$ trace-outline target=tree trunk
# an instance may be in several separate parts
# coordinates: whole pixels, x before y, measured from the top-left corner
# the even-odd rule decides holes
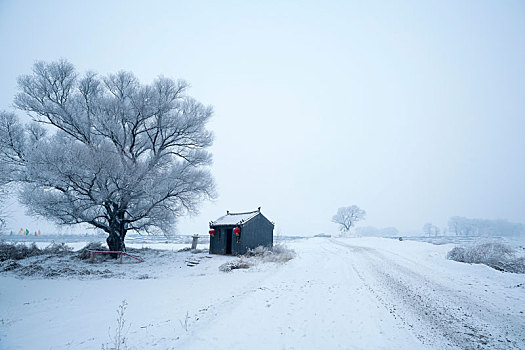
[[[125,215],[126,211],[125,206],[119,206],[118,204],[109,202],[110,203],[105,203],[106,210],[108,214],[108,227],[106,231],[109,235],[106,242],[110,251],[118,252],[122,252],[126,251],[126,247],[124,243],[124,238],[126,237],[127,227],[125,219]],[[109,254],[116,259],[121,254]]]
[[[106,240],[108,247],[110,251],[124,251],[125,248],[123,238],[122,240],[120,236],[117,232],[113,232],[112,231]]]
[[[126,250],[125,246],[124,241],[127,231],[124,222],[124,212],[120,211],[110,222],[109,228],[110,228],[108,237],[106,240],[108,247],[110,251],[124,251]],[[110,254],[115,259],[119,257],[119,254]]]

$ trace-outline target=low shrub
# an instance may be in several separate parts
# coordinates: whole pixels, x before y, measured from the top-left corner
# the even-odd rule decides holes
[[[477,244],[467,247],[456,247],[447,253],[447,259],[465,263],[484,264],[500,271],[516,273],[525,273],[525,258],[521,257],[516,257],[515,251],[510,247],[504,244],[492,242],[494,243],[485,243]]]
[[[261,258],[264,262],[286,262],[294,258],[295,258],[296,254],[294,250],[288,248],[283,244],[277,244],[271,248],[259,246],[254,249],[249,249],[245,256],[250,257],[257,257]]]
[[[219,270],[223,272],[229,272],[235,269],[247,269],[254,265],[254,264],[246,259],[246,258],[242,257],[238,260],[229,262],[223,264],[219,266]]]
[[[59,243],[59,244],[52,242],[52,243],[43,249],[42,252],[43,254],[64,255],[73,251],[72,247],[68,246],[64,243]]]
[[[91,258],[91,253],[87,250],[107,250],[107,248],[103,246],[104,245],[100,242],[93,242],[89,243],[83,248],[78,252],[78,258],[82,260],[86,260]],[[106,255],[110,255],[108,254],[103,254]]]
[[[28,246],[22,243],[13,244],[4,242],[0,242],[0,261],[13,260],[20,260],[29,257],[41,255],[44,253],[37,247],[35,242]]]
[[[21,265],[14,261],[10,260],[5,260],[7,261],[0,261],[0,272],[5,272],[15,270],[19,268],[20,268]]]

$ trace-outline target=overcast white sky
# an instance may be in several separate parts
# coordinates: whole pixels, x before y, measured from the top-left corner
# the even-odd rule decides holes
[[[521,1],[239,1],[0,1],[0,109],[11,110],[18,75],[28,73],[35,60],[69,59],[79,71],[92,70],[104,74],[124,69],[134,72],[142,82],[151,82],[158,74],[188,80],[192,86],[188,94],[214,107],[214,117],[209,126],[215,134],[213,171],[220,195],[215,202],[203,204],[200,215],[180,220],[179,233],[207,233],[208,222],[229,211],[255,210],[258,206],[276,224],[279,233],[307,235],[337,230],[331,219],[338,207],[355,204],[368,211],[364,225],[394,226],[401,230],[420,230],[426,221],[444,227],[449,217],[455,215],[525,222],[525,2]],[[52,230],[46,223],[22,216],[22,210],[14,206],[10,227]]]

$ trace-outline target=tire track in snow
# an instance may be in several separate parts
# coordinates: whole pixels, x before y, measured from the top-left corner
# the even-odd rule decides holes
[[[400,319],[415,332],[421,343],[438,347],[445,345],[449,348],[474,349],[521,349],[525,343],[525,325],[523,320],[500,313],[459,294],[453,290],[430,280],[424,276],[410,269],[395,262],[374,249],[365,247],[353,246],[332,239],[333,243],[352,251],[351,265],[358,277],[383,306],[387,308],[394,317]]]

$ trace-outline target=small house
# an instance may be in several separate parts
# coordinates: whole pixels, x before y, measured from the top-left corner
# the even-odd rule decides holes
[[[209,252],[212,254],[226,254],[241,255],[246,253],[248,249],[253,249],[259,246],[273,247],[273,234],[274,224],[262,214],[259,207],[257,211],[238,213],[232,213],[228,211],[225,215],[210,223],[210,245]]]

